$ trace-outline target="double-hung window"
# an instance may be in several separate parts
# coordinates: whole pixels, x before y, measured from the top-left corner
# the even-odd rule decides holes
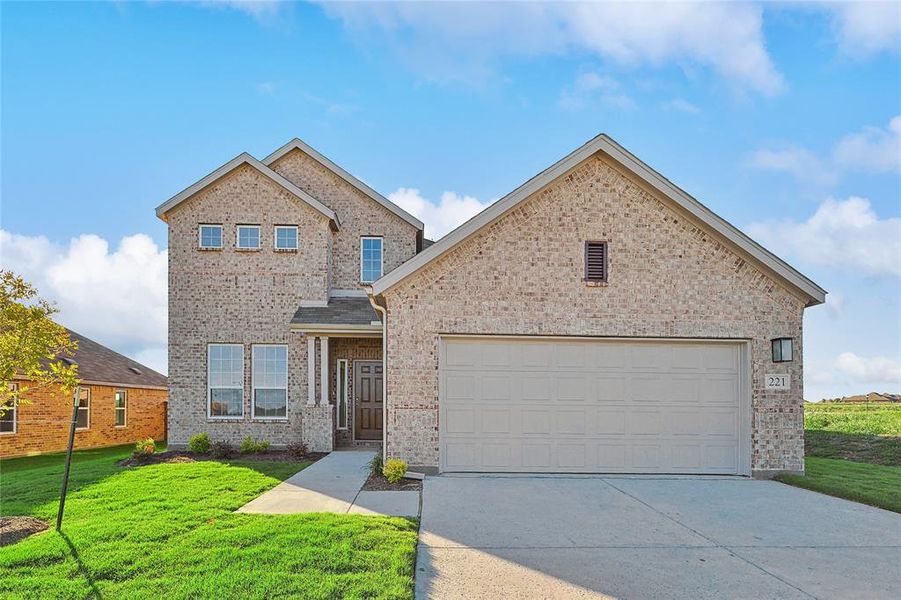
[[[297,226],[275,226],[275,249],[283,251],[298,249],[298,230]]]
[[[287,417],[287,345],[252,345],[252,381],[253,393],[252,416],[257,419],[283,419]]]
[[[259,250],[261,246],[260,243],[260,225],[238,225],[237,228],[236,245],[238,249],[245,250]]]
[[[16,424],[17,410],[15,400],[11,399],[7,405],[0,407],[0,434],[16,434]],[[12,392],[15,392],[18,388],[16,383],[10,383],[9,387]]]
[[[383,267],[383,239],[380,237],[363,237],[361,240],[361,283],[371,283],[382,277]]]
[[[208,349],[208,402],[209,418],[238,418],[243,417],[244,380],[244,361],[243,346],[238,344],[209,344]]]
[[[222,225],[206,224],[201,224],[199,227],[199,247],[202,249],[222,249]]]
[[[114,400],[115,422],[115,427],[125,427],[127,423],[127,390],[116,390]]]
[[[91,388],[79,386],[76,390],[77,405],[78,405],[76,417],[76,429],[88,429],[90,426],[90,418]]]

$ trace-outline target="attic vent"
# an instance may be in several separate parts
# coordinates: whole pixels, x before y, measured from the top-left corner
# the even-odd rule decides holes
[[[136,374],[140,375],[142,373],[138,368],[131,366],[130,365],[129,370],[130,370]]]
[[[585,241],[585,281],[606,283],[608,278],[608,250],[606,241]]]

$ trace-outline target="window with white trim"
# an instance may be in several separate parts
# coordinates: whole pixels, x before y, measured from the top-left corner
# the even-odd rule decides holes
[[[127,423],[127,390],[116,390],[114,400],[115,424],[116,427],[125,427]]]
[[[208,349],[208,404],[209,418],[243,418],[244,378],[244,350],[242,345],[236,344],[209,344]]]
[[[201,224],[198,231],[199,241],[199,247],[202,249],[221,249],[223,244],[222,241],[222,225],[210,224]]]
[[[361,240],[361,283],[371,283],[382,277],[383,265],[383,239],[380,237],[363,237]]]
[[[252,348],[252,384],[253,392],[252,417],[258,419],[283,419],[287,417],[287,345],[258,345],[254,344]]]
[[[348,429],[349,369],[349,364],[347,359],[338,359],[336,367],[336,395],[337,405],[336,409],[337,419],[337,428],[343,430]]]
[[[298,230],[297,226],[275,226],[275,250],[298,250]]]
[[[249,250],[256,250],[260,249],[260,225],[237,225],[236,246],[238,249]]]
[[[76,416],[76,430],[80,430],[89,429],[90,425],[91,388],[79,386],[76,390],[78,406]]]
[[[0,408],[0,434],[16,434],[16,427],[17,407],[15,401],[11,398],[8,404]],[[9,383],[9,389],[14,393],[18,388],[18,384],[14,383]]]

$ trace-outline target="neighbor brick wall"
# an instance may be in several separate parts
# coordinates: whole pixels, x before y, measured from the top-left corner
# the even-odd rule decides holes
[[[696,225],[599,155],[592,157],[435,262],[385,292],[388,311],[387,375],[388,397],[388,455],[422,466],[438,466],[438,333],[727,338],[750,338],[752,367],[752,469],[803,471],[802,354],[801,334],[804,300],[752,264],[703,228]],[[609,285],[589,287],[582,281],[584,240],[609,241]],[[769,339],[783,336],[795,337],[795,362],[772,364]],[[763,376],[766,372],[791,374],[791,392],[763,391]]]
[[[373,235],[383,237],[384,273],[388,273],[416,254],[416,228],[388,210],[304,153],[296,149],[288,153],[272,164],[271,168],[311,195],[330,207],[338,215],[341,225],[334,237],[332,276],[331,286],[338,289],[356,289],[360,287],[360,237]]]
[[[165,439],[165,405],[167,398],[166,390],[84,385],[91,389],[90,428],[83,430],[76,430],[74,448],[79,449],[127,444],[151,437],[158,441]],[[0,457],[6,457],[63,451],[67,448],[72,412],[72,395],[63,393],[58,385],[26,390],[23,396],[29,403],[19,405],[16,417],[17,425],[15,434],[0,434]],[[116,390],[125,390],[127,394],[127,419],[125,427],[115,427],[114,397]]]

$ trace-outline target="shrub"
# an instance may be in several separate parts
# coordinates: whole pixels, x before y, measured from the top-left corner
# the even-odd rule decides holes
[[[369,464],[370,470],[370,475],[376,476],[382,473],[383,467],[383,458],[381,452],[379,452],[372,458]]]
[[[144,440],[140,440],[135,443],[135,448],[134,455],[149,455],[155,453],[156,449],[155,441],[151,437]]]
[[[405,461],[398,459],[390,459],[385,462],[383,473],[389,482],[393,484],[399,482],[405,475],[407,471],[407,464]]]
[[[295,458],[303,458],[307,456],[309,452],[308,447],[304,442],[296,442],[294,443],[287,444],[286,449],[287,453],[291,456]]]
[[[240,452],[245,454],[260,453],[265,452],[269,449],[270,443],[264,440],[257,441],[252,437],[248,435],[242,442],[240,446]]]
[[[209,436],[205,431],[191,436],[188,441],[188,450],[197,454],[205,454],[210,451],[211,442]]]
[[[234,445],[226,441],[219,441],[211,444],[210,449],[211,455],[215,458],[228,458],[234,455]]]

